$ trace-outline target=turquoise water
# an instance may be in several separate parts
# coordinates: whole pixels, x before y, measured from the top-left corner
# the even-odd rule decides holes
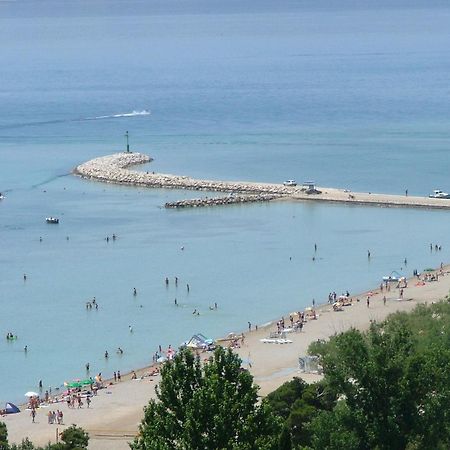
[[[166,201],[197,195],[189,192],[135,189],[88,182],[70,175],[71,168],[87,159],[123,149],[125,130],[129,131],[133,148],[154,156],[153,170],[217,179],[272,181],[315,179],[319,184],[365,191],[426,195],[433,189],[450,190],[448,147],[450,9],[435,3],[387,2],[375,9],[364,3],[308,2],[175,2],[50,2],[38,2],[0,2],[0,52],[2,59],[0,94],[0,190],[8,197],[0,203],[0,335],[12,331],[20,337],[15,343],[0,339],[0,401],[19,400],[42,379],[46,388],[84,375],[84,363],[90,362],[92,374],[147,365],[158,346],[177,345],[198,331],[214,337],[247,328],[247,322],[263,323],[283,313],[326,299],[329,290],[357,292],[378,284],[382,276],[396,270],[408,273],[449,260],[448,212],[306,204],[286,202],[170,212],[161,207]],[[61,218],[59,226],[47,225],[43,219],[51,214]],[[85,310],[85,302],[95,296],[100,310]],[[112,116],[149,109],[151,115]],[[443,252],[429,251],[429,242],[442,244]],[[119,345],[125,352],[120,358],[114,351]],[[215,301],[220,305],[217,311],[208,310]],[[111,354],[108,362],[102,357],[106,349]],[[117,233],[116,242],[103,239]],[[319,246],[314,262],[314,242]]]

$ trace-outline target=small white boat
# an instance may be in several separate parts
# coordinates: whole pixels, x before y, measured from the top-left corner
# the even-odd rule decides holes
[[[450,194],[447,193],[440,190],[435,190],[432,192],[434,193],[429,195],[429,198],[448,199],[450,199]]]
[[[3,200],[5,198],[3,194],[0,192],[0,200]]]
[[[291,180],[287,180],[283,182],[284,187],[285,186],[292,187],[297,186],[297,184],[295,180],[289,179]]]
[[[59,223],[59,219],[54,217],[48,217],[45,219],[47,223],[52,224],[57,224]]]

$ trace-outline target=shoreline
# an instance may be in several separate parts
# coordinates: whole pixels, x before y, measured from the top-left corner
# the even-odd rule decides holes
[[[341,203],[360,206],[399,207],[434,209],[450,209],[450,202],[445,199],[403,195],[355,192],[344,189],[318,187],[319,193],[309,193],[300,186],[286,186],[282,184],[229,181],[221,181],[194,179],[190,177],[150,172],[141,172],[127,169],[132,166],[148,163],[154,160],[149,156],[141,153],[129,152],[122,152],[93,159],[77,166],[72,173],[86,179],[109,183],[151,188],[164,188],[201,191],[218,192],[247,195],[260,195],[262,200],[272,196],[268,201],[277,200],[312,201],[320,202]],[[191,200],[195,205],[210,206],[217,204],[224,205],[228,202],[210,202],[200,199]]]
[[[389,292],[380,293],[380,287],[349,296],[353,301],[351,306],[345,306],[341,312],[334,311],[330,303],[319,304],[315,309],[319,318],[306,321],[303,331],[288,333],[287,337],[293,343],[285,344],[276,344],[262,343],[261,339],[266,338],[275,327],[277,318],[258,326],[258,330],[244,331],[245,343],[233,350],[243,359],[243,366],[249,369],[253,376],[255,384],[259,385],[259,396],[264,396],[295,376],[299,376],[309,383],[321,378],[317,374],[299,373],[298,358],[307,354],[307,349],[310,343],[318,339],[327,339],[333,334],[345,331],[350,328],[367,329],[373,320],[382,321],[390,314],[399,311],[411,311],[417,304],[437,301],[446,297],[450,290],[450,264],[436,270],[432,273],[443,272],[438,281],[418,283],[416,277],[409,277],[404,300],[399,300],[399,289],[392,286]],[[122,375],[122,381],[115,383],[111,380],[104,380],[106,388],[100,390],[98,395],[92,398],[91,408],[68,409],[65,402],[55,403],[39,408],[37,416],[37,424],[31,424],[28,409],[18,414],[0,418],[6,423],[11,443],[19,443],[26,435],[37,445],[44,445],[49,441],[54,442],[56,426],[60,431],[67,425],[75,423],[90,433],[91,438],[89,448],[96,450],[120,450],[128,448],[127,444],[137,432],[138,426],[143,416],[143,408],[151,398],[155,398],[155,386],[159,379],[159,375],[147,375],[157,363],[136,370],[137,380],[132,380],[133,370]],[[48,408],[54,410],[61,408],[65,416],[64,426],[46,425]],[[366,307],[366,297],[370,295],[370,307]],[[385,294],[387,299],[386,305],[381,301]],[[226,338],[222,338],[222,345],[226,344]],[[289,312],[283,316],[289,318]],[[206,358],[209,353],[202,353]]]

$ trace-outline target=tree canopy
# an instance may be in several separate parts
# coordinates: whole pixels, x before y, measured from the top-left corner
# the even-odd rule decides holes
[[[181,350],[171,362],[165,364],[161,371],[161,380],[157,393],[157,400],[151,400],[145,410],[145,415],[140,428],[140,434],[131,445],[132,450],[155,450],[178,449],[202,450],[210,449],[251,450],[274,450],[278,448],[278,440],[281,427],[281,421],[270,410],[266,402],[258,403],[257,389],[250,374],[241,368],[241,360],[231,351],[219,347],[205,365],[188,349]]]
[[[9,444],[8,441],[6,424],[0,422],[0,450],[84,450],[88,448],[89,435],[82,428],[72,425],[64,430],[61,434],[61,442],[54,444],[48,444],[44,447],[35,447],[33,443],[27,438],[23,439],[20,444]]]
[[[310,353],[319,355],[325,377],[320,383],[309,386],[298,380],[283,386],[269,396],[270,403],[285,420],[285,427],[290,430],[293,448],[306,448],[336,450],[344,449],[355,450],[375,449],[382,450],[437,450],[450,448],[450,305],[447,300],[430,306],[420,305],[411,313],[395,313],[382,323],[372,323],[369,330],[365,332],[353,329],[334,336],[326,342],[316,342],[310,346]]]

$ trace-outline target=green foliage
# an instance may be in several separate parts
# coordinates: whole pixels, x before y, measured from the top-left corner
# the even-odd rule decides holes
[[[253,384],[253,378],[248,372],[241,369],[241,361],[232,351],[218,348],[211,359],[204,365],[187,349],[180,351],[172,362],[165,364],[161,371],[161,382],[157,391],[158,401],[151,400],[145,410],[145,415],[140,428],[140,434],[130,446],[135,450],[146,450],[187,449],[191,450],[218,449],[243,450],[275,450],[278,446],[278,436],[281,429],[281,422],[273,414],[265,402],[257,403],[257,388]]]
[[[7,429],[5,424],[0,422],[0,450],[85,450],[88,446],[89,436],[82,428],[72,425],[62,432],[61,437],[62,442],[57,444],[48,444],[45,448],[39,447],[35,447],[33,443],[27,437],[19,444],[8,444],[7,433]]]
[[[291,413],[291,409],[296,400],[300,398],[307,386],[307,383],[298,377],[294,377],[291,381],[285,383],[266,397],[274,411],[279,415],[285,419],[287,419]]]
[[[293,380],[285,383],[276,390],[267,396],[267,400],[274,411],[285,420],[285,426],[282,433],[289,433],[292,446],[296,448],[300,446],[305,446],[310,444],[311,440],[311,435],[307,426],[310,421],[321,411],[331,409],[334,405],[334,398],[329,395],[322,383],[308,384],[296,376]]]
[[[373,324],[367,333],[352,330],[333,337],[326,343],[317,343],[309,350],[321,356],[327,389],[332,395],[341,398],[332,411],[323,412],[313,419],[309,428],[313,435],[312,448],[338,449],[343,435],[347,443],[345,447],[359,449],[376,448],[381,450],[450,448],[450,355],[449,346],[450,306],[446,301],[435,305],[418,307],[412,314],[395,314],[382,324]]]
[[[0,422],[0,450],[9,450],[8,439],[8,434],[6,424],[2,422]]]
[[[16,444],[11,445],[10,449],[13,450],[40,450],[40,448],[36,448],[31,441],[27,438],[26,438],[22,440],[21,444],[16,445]]]
[[[61,439],[64,443],[63,450],[80,450],[87,449],[88,445],[89,437],[88,433],[83,430],[82,428],[78,427],[74,424],[64,430],[61,435]]]
[[[313,431],[312,435],[311,446],[314,449],[341,450],[360,450],[362,449],[359,437],[352,429],[351,425],[352,419],[352,415],[348,406],[345,402],[338,402],[333,411],[320,411],[317,416],[313,418],[308,427]]]
[[[395,313],[381,324],[373,323],[368,331],[364,333],[353,329],[333,337],[328,342],[320,341],[312,343],[308,352],[320,356],[325,376],[322,382],[309,385],[297,378],[285,384],[268,396],[267,400],[277,414],[284,419],[284,427],[279,439],[279,449],[362,450],[370,449],[383,450],[442,450],[450,448],[450,304],[447,300],[429,306],[420,305],[411,313]]]

